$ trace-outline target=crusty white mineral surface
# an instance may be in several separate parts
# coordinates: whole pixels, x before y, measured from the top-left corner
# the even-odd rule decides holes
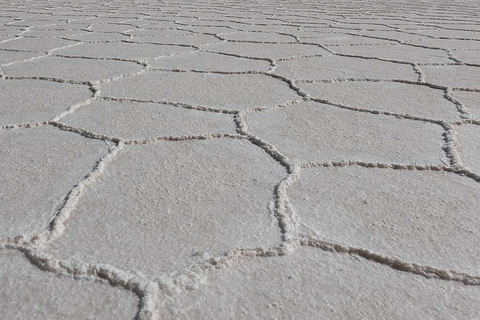
[[[103,319],[169,320],[178,319],[284,320],[437,319],[480,320],[480,5],[479,1],[290,1],[38,0],[0,0],[0,320]]]

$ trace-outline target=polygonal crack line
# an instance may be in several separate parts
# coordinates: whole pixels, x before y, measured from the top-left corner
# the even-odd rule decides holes
[[[16,64],[27,62],[28,62],[39,59],[48,57],[50,55],[46,54],[42,54],[34,57],[23,59],[13,61],[3,64],[0,65],[0,67],[5,67],[10,66]]]
[[[198,105],[194,105],[172,101],[164,100],[159,101],[155,100],[132,99],[128,98],[121,98],[108,96],[104,96],[100,94],[97,99],[108,101],[123,102],[146,103],[152,103],[162,105],[168,105],[181,108],[208,112],[229,114],[236,115],[239,111],[235,109],[228,109],[208,107]]]
[[[339,242],[323,239],[317,236],[313,237],[308,235],[297,234],[294,238],[285,241],[281,244],[267,249],[263,248],[244,248],[232,250],[221,256],[210,258],[202,263],[197,264],[182,272],[176,272],[171,274],[167,277],[156,277],[154,280],[158,283],[163,294],[171,296],[177,292],[171,289],[182,290],[193,290],[198,289],[205,281],[204,277],[208,277],[208,274],[217,270],[227,268],[236,263],[242,263],[245,259],[274,257],[290,254],[298,248],[302,246],[308,246],[335,253],[336,254],[347,254],[362,258],[374,263],[378,263],[396,270],[424,277],[428,279],[433,279],[457,282],[467,285],[472,285],[476,286],[480,285],[480,277],[461,272],[454,270],[438,268],[433,266],[419,264],[414,262],[405,261],[394,256],[380,254],[367,249],[348,245]]]
[[[199,47],[196,45],[188,44],[184,44],[166,43],[154,43],[156,42],[151,43],[145,42],[146,43],[158,46],[182,47],[193,48],[199,50]],[[127,43],[135,43],[137,42],[133,41],[125,40],[120,40],[120,42]],[[158,57],[165,57],[169,55],[167,55],[162,55]],[[137,43],[138,44],[143,44],[141,43]],[[176,54],[178,53],[174,53],[172,54]],[[164,36],[167,37],[169,36]],[[180,52],[179,54],[181,54]],[[156,59],[158,59],[157,57]],[[149,60],[151,60],[150,58]]]
[[[452,96],[452,91],[475,91],[475,89],[460,90],[457,88],[453,88],[435,84],[421,81],[416,82],[412,81],[397,79],[392,79],[386,80],[366,78],[348,78],[344,79],[318,80],[292,80],[293,83],[324,83],[347,82],[390,82],[424,86],[431,88],[431,89],[442,90],[444,93],[443,97],[450,102],[454,104],[459,114],[460,118],[467,120],[470,120],[472,116],[462,102]],[[310,100],[352,110],[367,112],[375,114],[385,114],[412,120],[426,121],[436,123],[443,121],[424,117],[410,116],[412,115],[369,109],[361,108],[335,103],[324,99],[312,97],[307,93],[305,93],[306,97]]]
[[[13,52],[22,52],[33,53],[37,52],[40,53],[42,52],[29,50],[17,49],[12,49],[0,48],[0,51]],[[1,41],[0,43],[2,43]]]
[[[237,136],[227,133],[210,133],[203,135],[164,136],[160,136],[142,139],[124,139],[120,137],[111,137],[84,129],[84,128],[70,126],[59,121],[61,119],[70,114],[72,114],[78,109],[83,106],[91,104],[95,100],[101,100],[119,102],[126,102],[143,103],[165,105],[191,110],[202,111],[214,113],[220,113],[233,115],[232,120],[238,132],[236,116],[240,111],[234,110],[196,106],[183,103],[168,101],[143,100],[133,99],[118,98],[101,96],[99,89],[96,89],[94,97],[88,100],[71,107],[61,114],[55,117],[46,123],[54,125],[66,130],[79,133],[88,137],[116,142],[121,141],[128,145],[133,144],[147,144],[163,140],[174,140],[172,141],[197,139],[213,137],[232,137]]]
[[[223,33],[205,32],[196,32],[197,35],[210,35],[215,36],[225,34],[235,34],[242,30],[232,29],[232,32],[227,33]],[[177,27],[177,30],[184,31],[194,32],[191,30],[189,30],[187,25],[183,25],[179,27]]]
[[[63,112],[53,117],[50,121],[55,122],[57,122],[68,115],[73,114],[75,111],[84,106],[90,105],[91,103],[97,99],[97,92],[98,92],[93,85],[89,87],[92,92],[92,97],[89,98],[79,103],[73,105],[68,108]]]
[[[243,123],[241,127],[244,129],[242,131],[246,132],[246,134],[251,134],[248,130],[248,125],[246,119],[243,119],[245,115],[250,113],[263,112],[275,110],[284,108],[292,106],[305,101],[310,101],[311,99],[307,97],[299,97],[299,98],[282,103],[274,105],[268,106],[255,107],[244,109],[238,112],[239,117],[240,115],[240,120],[244,122]]]
[[[163,35],[161,34],[157,35],[165,38],[174,37],[184,37],[200,35],[203,33],[200,33],[194,32],[190,30],[186,30],[178,28],[154,28],[156,29],[148,28],[141,28],[137,27],[136,30],[146,30],[144,31],[156,30],[160,31],[165,30],[174,30],[192,32],[189,34],[185,34],[175,35],[169,34]],[[140,37],[149,37],[149,35],[140,35]],[[129,35],[132,35],[134,37],[136,36],[131,34]],[[128,30],[131,31],[136,31],[134,30]]]
[[[246,59],[261,61],[266,61],[270,63],[271,67],[277,66],[276,65],[276,61],[275,59],[267,58],[254,57],[237,54],[231,53],[220,52],[218,51],[206,50],[202,48],[201,47],[201,51],[204,52],[221,55],[239,58]]]
[[[130,59],[111,57],[92,57],[84,56],[70,55],[56,54],[52,54],[51,57],[57,57],[69,59],[77,59],[94,60],[111,61],[115,61],[131,63],[137,64],[142,66],[145,67],[147,66],[145,62],[147,60],[152,60],[150,59],[141,60],[135,59]]]
[[[390,59],[375,57],[371,57],[358,55],[350,54],[337,53],[330,49],[329,49],[322,45],[314,43],[309,43],[301,42],[304,44],[316,45],[328,51],[334,55],[335,56],[339,56],[352,58],[356,58],[368,60],[374,60],[392,63],[407,65],[411,65],[413,69],[413,70],[418,76],[418,82],[422,83],[426,81],[426,77],[424,73],[420,68],[419,64],[416,62],[407,61],[401,60]]]
[[[76,81],[72,81],[53,78],[37,77],[10,77],[6,76],[5,80],[38,80],[79,85],[84,85],[88,86],[90,91],[92,92],[92,96],[82,101],[72,105],[68,107],[62,112],[54,116],[49,120],[39,121],[40,122],[21,123],[4,125],[0,126],[0,130],[11,130],[25,128],[36,128],[45,125],[56,122],[68,115],[74,113],[78,109],[83,106],[91,104],[96,98],[98,91],[95,83],[90,82]]]
[[[448,123],[444,122],[441,124],[444,130],[443,137],[445,143],[443,147],[447,158],[449,159],[449,163],[451,167],[455,169],[460,170],[464,169],[463,164],[460,158],[458,151],[458,142],[455,138],[457,132],[456,131],[453,126]]]
[[[234,117],[237,124],[237,131],[242,134],[248,135],[252,135],[249,130],[245,115],[252,112],[261,112],[274,110],[304,101],[311,101],[321,103],[356,112],[361,112],[376,115],[385,115],[408,120],[418,121],[435,124],[441,126],[444,131],[443,135],[444,145],[441,150],[444,150],[446,156],[449,160],[449,165],[458,169],[463,169],[461,161],[458,154],[457,147],[458,144],[455,139],[455,130],[448,122],[441,120],[437,120],[421,117],[412,116],[383,111],[359,108],[348,106],[341,104],[333,103],[327,100],[312,98],[303,98],[291,102],[287,104],[266,108],[262,108],[246,110],[240,112]]]
[[[287,223],[288,218],[286,214],[284,191],[287,185],[293,183],[297,166],[294,165],[272,145],[254,136],[237,135],[229,134],[214,134],[199,136],[162,137],[142,140],[129,140],[125,141],[117,138],[108,137],[100,135],[81,129],[65,125],[51,120],[48,124],[58,128],[58,129],[79,134],[88,138],[113,142],[117,145],[109,151],[108,154],[98,161],[93,170],[88,174],[69,191],[63,201],[63,203],[54,215],[47,230],[37,234],[27,241],[30,242],[36,246],[41,247],[61,236],[66,228],[66,223],[88,185],[94,183],[101,174],[105,171],[106,167],[125,146],[130,145],[140,145],[154,143],[160,141],[176,141],[218,139],[222,138],[247,140],[264,150],[267,154],[286,168],[289,175],[276,186],[274,193],[275,206],[274,211],[279,220],[279,224],[282,231],[286,238],[290,238]]]
[[[79,40],[70,40],[68,41],[72,41],[76,42],[76,43],[63,46],[51,49],[46,51],[47,55],[50,56],[56,51],[58,50],[65,49],[72,47],[74,47],[83,44],[83,42]]]
[[[200,51],[201,47],[201,46],[208,45],[210,44],[206,44],[198,45],[179,43],[162,43],[156,42],[142,41],[144,42],[135,41],[135,39],[140,37],[131,36],[133,37],[127,40],[120,40],[115,42],[120,42],[134,44],[140,44],[138,45],[147,44],[161,46],[175,46],[192,48],[193,50],[189,52],[181,52],[173,53],[166,55],[161,55],[154,58],[149,58],[145,60],[157,60],[162,58],[180,55],[188,54]],[[211,43],[214,44],[219,44],[217,43]],[[145,38],[147,37],[142,37]]]
[[[45,80],[62,83],[66,83],[87,85],[91,87],[96,93],[98,90],[98,84],[105,83],[115,81],[120,79],[134,77],[143,73],[149,70],[149,65],[145,62],[134,60],[117,59],[76,57],[65,56],[61,58],[74,59],[104,60],[116,60],[124,62],[133,63],[137,64],[142,66],[142,69],[128,73],[113,77],[107,78],[91,81],[86,81],[67,79],[63,79],[51,77],[35,76],[9,76],[4,74],[3,79],[8,80]],[[40,57],[55,57],[56,55],[51,56],[46,56]]]
[[[428,279],[434,279],[457,282],[467,285],[478,286],[480,285],[480,277],[461,272],[455,270],[438,268],[433,266],[424,265],[413,262],[405,261],[396,257],[380,254],[364,248],[357,247],[319,238],[304,235],[300,240],[300,244],[303,246],[315,247],[325,251],[342,254],[350,254],[370,261],[376,263],[378,263],[396,270],[409,273],[413,275],[417,275],[422,276]]]
[[[472,115],[461,101],[452,96],[452,88],[446,88],[444,91],[444,98],[448,100],[455,104],[459,113],[460,113],[460,117],[467,120],[472,119]]]
[[[48,121],[42,121],[44,122],[40,122],[24,123],[16,124],[4,125],[0,126],[0,131],[5,130],[15,130],[19,129],[36,128],[48,125]]]
[[[248,259],[258,257],[264,258],[282,256],[291,253],[299,245],[299,241],[286,241],[278,245],[267,248],[260,247],[254,248],[239,248],[230,250],[224,254],[216,257],[211,257],[204,261],[193,265],[184,270],[154,277],[152,280],[158,284],[163,295],[173,296],[186,290],[198,290],[204,282],[209,273],[219,269],[227,268],[236,263],[241,263],[243,259]]]
[[[441,124],[445,122],[444,120],[438,120],[424,117],[414,116],[407,114],[403,114],[392,112],[380,110],[361,108],[342,104],[329,101],[325,99],[311,97],[303,99],[306,101],[311,101],[315,102],[329,105],[343,109],[349,110],[351,111],[367,113],[377,115],[383,115],[392,116],[396,118],[401,118],[407,120],[418,121],[432,123],[437,124]]]
[[[419,66],[463,66],[480,67],[480,64],[468,62],[449,62],[445,63],[433,62],[426,62],[422,63],[418,63]],[[471,50],[467,50],[465,51],[469,51]]]
[[[246,40],[231,40],[219,37],[218,38],[227,42],[238,43],[244,43],[263,44],[301,44],[297,41],[264,41]]]
[[[0,41],[0,44],[6,43],[11,41],[14,40],[21,38],[23,37],[19,36],[16,36],[16,35],[12,38],[10,38]]]
[[[0,243],[0,250],[14,250],[22,253],[27,260],[33,265],[43,271],[52,273],[52,276],[62,276],[67,278],[80,279],[119,287],[132,292],[138,297],[137,313],[135,319],[140,320],[149,320],[158,319],[157,315],[159,292],[159,285],[138,271],[125,271],[107,264],[95,264],[72,260],[60,260],[32,244],[27,242],[22,242],[20,238],[13,242]]]
[[[147,71],[149,72],[160,71],[164,72],[187,73],[194,73],[211,74],[234,75],[250,75],[248,74],[257,75],[264,75],[285,82],[291,90],[293,90],[298,96],[302,98],[307,97],[307,94],[300,88],[296,85],[294,81],[286,77],[276,74],[268,72],[258,71],[212,71],[194,70],[184,69],[186,70],[178,69],[169,69],[149,68],[147,69],[143,69],[138,72],[134,74],[133,73],[127,76],[126,75],[108,79],[110,80],[101,80],[101,84],[102,83],[108,82],[120,79],[120,78],[133,77],[143,73]],[[229,109],[209,108],[212,110],[227,110]],[[112,97],[109,99],[122,99],[118,98]]]
[[[471,170],[471,169],[465,166],[458,151],[460,144],[456,138],[458,132],[455,128],[462,125],[480,125],[480,120],[462,120],[462,121],[450,123],[445,123],[444,125],[446,129],[445,138],[448,144],[448,147],[452,149],[451,153],[452,155],[452,167],[456,169],[466,176],[480,182],[480,174]]]
[[[87,81],[83,81],[64,79],[50,77],[34,76],[11,76],[5,75],[4,79],[7,80],[42,80],[55,82],[62,83],[76,84],[81,85],[85,85],[92,86],[93,82]]]
[[[65,224],[81,197],[86,187],[95,181],[103,172],[108,164],[112,161],[119,151],[123,149],[125,145],[122,141],[119,141],[115,147],[109,150],[109,152],[103,158],[98,161],[91,172],[89,173],[70,190],[65,197],[49,223],[49,227],[45,230],[26,240],[36,246],[41,247],[50,242],[53,241],[62,235],[66,228]]]
[[[137,271],[133,274],[122,271],[109,265],[99,264],[91,264],[70,260],[59,260],[41,250],[44,245],[59,238],[65,230],[65,224],[80,198],[84,190],[100,176],[108,164],[113,160],[117,153],[126,146],[121,140],[107,155],[98,162],[93,171],[89,174],[71,190],[65,198],[63,206],[58,210],[49,230],[35,236],[30,240],[25,241],[22,237],[13,238],[0,242],[2,246],[21,251],[29,258],[31,262],[43,269],[51,272],[71,275],[82,278],[89,278],[94,277],[107,280],[111,285],[119,285],[136,293],[142,299],[139,314],[139,319],[149,319],[155,312],[155,306],[158,295],[158,285],[164,288],[173,284],[176,289],[190,289],[192,284],[184,281],[192,278],[192,274],[204,269],[217,268],[220,262],[224,263],[239,256],[267,256],[282,255],[289,251],[294,244],[292,240],[296,235],[294,229],[290,227],[291,219],[286,211],[286,188],[293,183],[300,167],[294,164],[288,167],[291,172],[276,186],[274,194],[275,202],[275,210],[283,236],[283,243],[270,249],[258,248],[251,249],[245,248],[231,250],[219,258],[213,258],[201,265],[195,265],[183,272],[176,272],[169,276],[164,275],[156,276],[155,284]],[[277,155],[274,147],[254,137],[236,136],[229,136],[227,138],[242,139],[248,140],[265,151],[276,160],[280,162],[281,155]],[[213,138],[226,138],[218,136]],[[177,140],[188,140],[183,138]],[[284,162],[280,164],[287,166]]]
[[[463,62],[455,58],[454,57],[452,51],[449,49],[444,48],[440,47],[430,46],[420,44],[416,44],[410,43],[406,41],[402,41],[397,39],[393,39],[385,37],[380,37],[365,35],[349,33],[349,35],[362,37],[369,38],[386,40],[395,42],[402,45],[420,48],[427,49],[438,50],[446,52],[448,56],[448,58],[457,63],[462,64],[463,64]],[[381,44],[384,45],[389,45],[387,44]]]
[[[301,245],[312,246],[327,251],[351,254],[388,266],[398,270],[430,278],[460,282],[466,285],[480,285],[480,276],[471,275],[467,273],[418,264],[414,262],[403,261],[397,257],[376,253],[368,249],[361,248],[326,239],[322,235],[316,234],[314,236],[297,234],[295,238],[289,240],[300,242]],[[297,179],[303,170],[316,167],[325,167],[323,168],[335,167],[339,168],[353,166],[357,166],[365,168],[371,168],[410,171],[422,171],[445,172],[451,174],[456,174],[470,178],[479,183],[480,183],[480,176],[466,169],[456,169],[446,166],[430,165],[383,163],[378,163],[359,161],[355,160],[351,161],[321,162],[309,162],[297,163],[298,168],[296,174],[295,179]],[[288,188],[293,182],[289,185],[285,187],[285,192],[288,198]]]

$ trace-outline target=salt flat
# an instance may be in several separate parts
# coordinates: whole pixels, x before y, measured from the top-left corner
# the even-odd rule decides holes
[[[480,319],[480,220],[480,3],[476,1],[198,1],[4,1],[0,4],[0,282],[0,319]]]

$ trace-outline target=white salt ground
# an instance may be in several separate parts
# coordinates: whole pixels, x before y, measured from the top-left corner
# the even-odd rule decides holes
[[[478,217],[480,182],[480,37],[479,2],[471,1],[378,2],[368,1],[209,1],[200,2],[139,0],[91,1],[52,0],[30,1],[21,0],[0,2],[0,282],[0,319],[235,319],[449,319],[470,320],[480,318],[479,222]]]

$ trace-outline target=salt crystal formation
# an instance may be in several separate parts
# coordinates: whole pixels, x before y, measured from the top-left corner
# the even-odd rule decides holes
[[[478,217],[480,182],[480,5],[474,1],[404,1],[400,2],[356,1],[59,1],[4,1],[0,5],[0,319],[480,319],[480,276],[480,223]]]

